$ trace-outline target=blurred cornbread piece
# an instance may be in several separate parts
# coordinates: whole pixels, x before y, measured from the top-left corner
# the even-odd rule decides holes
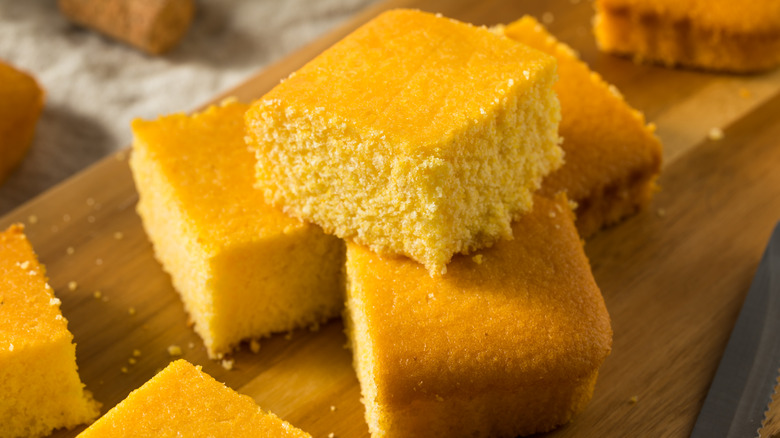
[[[247,113],[248,143],[258,154],[257,179],[270,201],[292,215],[321,225],[327,232],[368,246],[376,252],[406,255],[425,265],[432,275],[442,273],[453,254],[473,250],[512,236],[510,221],[532,206],[532,192],[538,188],[544,176],[563,162],[558,141],[559,104],[551,87],[556,78],[554,58],[483,29],[431,14],[409,10],[394,10],[380,15],[321,54],[257,101]]]
[[[576,202],[576,224],[582,237],[591,235],[603,226],[615,223],[647,206],[657,188],[656,181],[661,169],[662,147],[651,126],[646,125],[643,114],[630,107],[617,90],[588,68],[567,45],[559,42],[532,17],[526,16],[502,28],[504,34],[510,38],[554,56],[558,62],[559,81],[553,87],[560,101],[562,115],[559,129],[566,158],[565,164],[545,178],[541,193],[551,196],[564,190],[570,199]]]
[[[245,146],[243,115],[248,105],[230,101],[195,115],[174,114],[151,121],[135,120],[132,125],[134,140],[130,164],[140,199],[137,208],[158,260],[169,274],[211,357],[218,357],[228,352],[241,341],[319,323],[338,315],[343,307],[343,293],[340,287],[340,274],[344,258],[344,243],[337,238],[324,234],[319,227],[289,218],[280,211],[265,204],[261,191],[254,189],[254,157]]]
[[[604,301],[592,275],[565,196],[552,200],[536,197],[533,211],[512,224],[514,233],[525,237],[499,243],[472,256],[458,255],[452,259],[446,276],[431,278],[422,267],[405,258],[381,256],[353,243],[348,244],[346,266],[348,287],[345,321],[366,410],[367,422],[373,438],[389,436],[510,437],[547,431],[568,421],[585,407],[592,395],[599,367],[611,350],[611,327]]]
[[[776,0],[755,0],[744,2],[737,2],[730,0],[596,0],[595,32],[597,43],[600,49],[607,52],[632,56],[637,61],[648,61],[661,63],[670,66],[679,65],[698,68],[736,72],[750,72],[770,69],[780,65],[780,3]]]
[[[39,263],[21,225],[14,225],[0,234],[0,437],[41,437],[51,434],[54,429],[70,428],[89,422],[99,415],[99,405],[86,390],[78,375],[73,337],[60,311],[60,300],[56,298],[48,284],[44,266]]]
[[[217,381],[197,367],[184,360],[178,360],[173,362],[142,386],[129,394],[126,398],[78,436],[79,438],[134,437],[183,437],[240,438],[244,437],[293,438],[311,438],[308,434],[283,421],[271,413],[265,412],[248,396],[239,394]]]
[[[190,26],[195,10],[194,0],[58,0],[60,11],[72,21],[127,43],[155,55],[168,51],[180,41]]]
[[[21,162],[33,139],[36,124],[44,104],[44,92],[35,80],[29,75],[16,69],[11,66],[0,61],[0,184],[4,181],[10,172]]]

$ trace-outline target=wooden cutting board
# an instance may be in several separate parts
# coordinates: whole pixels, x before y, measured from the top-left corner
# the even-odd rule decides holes
[[[505,23],[529,13],[546,22],[553,33],[579,51],[583,59],[623,92],[628,102],[643,111],[656,124],[666,152],[661,188],[650,209],[590,239],[585,247],[612,318],[614,333],[613,353],[604,364],[592,403],[574,422],[548,435],[553,436],[688,436],[712,378],[772,227],[780,218],[780,71],[747,77],[644,66],[597,52],[591,32],[592,4],[585,1],[473,1],[399,0],[382,3],[358,15],[349,23],[262,72],[228,94],[245,101],[255,99],[329,45],[382,10],[394,7],[415,7],[481,25]],[[184,357],[229,386],[254,398],[260,405],[318,437],[367,437],[358,387],[340,322],[335,321],[314,332],[301,330],[264,340],[258,355],[245,348],[236,354],[232,371],[207,358],[201,342],[189,326],[178,297],[153,255],[134,208],[137,199],[124,151],[113,155],[0,219],[0,228],[22,221],[50,277],[78,346],[77,353],[82,379],[107,411],[172,360],[167,350],[172,344],[182,347]],[[719,141],[708,140],[706,133],[718,126],[726,135]],[[57,437],[76,436],[78,430],[58,432]]]

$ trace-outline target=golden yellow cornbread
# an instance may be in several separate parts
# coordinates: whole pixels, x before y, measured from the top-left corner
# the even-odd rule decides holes
[[[129,394],[126,398],[78,436],[80,438],[138,437],[161,438],[167,437],[210,438],[254,438],[258,437],[279,438],[311,438],[311,436],[258,407],[249,396],[239,394],[217,381],[197,367],[184,360],[176,360],[139,388]]]
[[[71,428],[91,421],[99,415],[99,404],[93,401],[91,394],[86,391],[78,375],[73,338],[60,311],[60,300],[56,298],[48,284],[44,266],[40,264],[20,225],[14,225],[0,234],[0,438],[44,437],[59,428]]]
[[[617,90],[588,68],[567,45],[559,42],[532,17],[526,16],[502,28],[507,37],[554,56],[558,62],[559,80],[554,86],[561,104],[561,118],[559,133],[563,139],[562,147],[567,160],[563,166],[546,177],[540,192],[550,197],[564,190],[568,197],[576,203],[577,226],[581,236],[587,237],[606,225],[613,224],[647,206],[657,188],[656,181],[661,169],[662,147],[651,126],[646,125],[643,114],[630,107]]]
[[[380,15],[321,54],[269,92],[247,112],[248,145],[256,152],[258,186],[265,190],[267,199],[293,216],[319,224],[325,231],[370,247],[376,252],[406,255],[425,265],[433,275],[443,273],[453,254],[470,251],[511,236],[510,221],[532,206],[532,192],[538,188],[544,176],[563,162],[558,141],[559,104],[551,87],[556,78],[554,58],[483,29],[431,14],[409,10],[393,10]]]
[[[585,407],[591,397],[599,368],[611,350],[611,327],[604,301],[594,280],[574,224],[574,217],[563,194],[554,200],[536,197],[533,211],[513,223],[513,232],[523,238],[498,242],[491,248],[453,258],[446,276],[431,278],[423,267],[405,258],[378,255],[352,242],[347,247],[347,301],[345,321],[366,410],[366,417],[372,437],[511,437],[547,431],[567,422]]]
[[[44,103],[44,92],[34,79],[29,75],[16,69],[0,60],[0,184],[4,181],[8,175],[19,163],[23,158],[33,139],[36,124]]]
[[[678,65],[707,69],[737,72],[750,72],[770,69],[780,65],[780,2],[773,0],[754,0],[742,2],[727,0],[596,0],[595,34],[599,48],[607,52],[632,56],[637,61],[648,61],[661,63],[669,66]]]
[[[139,197],[138,210],[157,257],[168,273],[211,357],[218,357],[228,352],[241,341],[318,323],[338,315],[343,307],[343,294],[339,279],[344,255],[343,241],[322,232],[319,227],[290,218],[264,202],[262,192],[254,189],[254,158],[245,146],[243,115],[248,105],[232,101],[194,115],[174,114],[151,121],[135,120],[132,125],[134,136],[132,156],[130,163]]]

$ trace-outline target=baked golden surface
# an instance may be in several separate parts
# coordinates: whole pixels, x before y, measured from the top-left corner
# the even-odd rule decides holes
[[[633,56],[636,61],[646,60],[669,65],[680,65],[708,69],[738,72],[750,72],[770,69],[780,65],[780,2],[773,0],[757,0],[745,2],[736,2],[728,0],[596,0],[595,32],[598,45],[603,51]]]
[[[0,184],[4,181],[8,175],[19,163],[25,155],[33,139],[36,124],[44,104],[44,92],[34,79],[29,75],[16,69],[11,66],[0,61]]]
[[[56,428],[70,428],[89,422],[98,416],[99,406],[85,390],[77,372],[75,345],[60,310],[60,303],[48,284],[45,269],[39,262],[20,225],[15,225],[0,234],[0,437],[40,437],[48,435]]]
[[[511,236],[510,220],[532,207],[532,192],[539,187],[542,177],[561,164],[563,156],[558,144],[559,106],[551,87],[556,77],[554,58],[471,25],[417,11],[397,10],[383,13],[330,48],[265,95],[247,113],[248,143],[258,154],[257,179],[270,201],[290,214],[319,224],[329,233],[364,244],[381,253],[404,254],[424,264],[432,274],[441,274],[453,254],[473,250]]]
[[[576,202],[577,227],[582,237],[587,237],[606,225],[613,224],[647,206],[657,188],[656,181],[661,169],[662,146],[642,114],[629,106],[617,90],[588,68],[567,45],[559,42],[532,17],[526,16],[502,28],[503,33],[510,38],[554,56],[558,62],[559,81],[553,86],[560,101],[562,115],[559,132],[563,140],[562,146],[566,157],[565,164],[545,178],[541,192],[550,197],[564,190],[570,199]]]
[[[459,255],[450,263],[447,276],[431,278],[423,267],[405,258],[380,256],[355,243],[347,244],[347,303],[345,319],[366,410],[366,418],[373,437],[392,436],[511,436],[546,431],[568,421],[589,402],[599,367],[610,351],[612,331],[602,296],[594,280],[564,195],[554,200],[536,197],[533,211],[512,224],[514,233],[524,237],[498,243],[471,256]]]
[[[155,255],[169,274],[211,356],[216,357],[228,352],[241,341],[318,323],[338,315],[343,307],[343,293],[340,284],[340,273],[343,262],[344,245],[338,238],[325,235],[319,227],[290,218],[266,204],[261,191],[254,189],[254,158],[245,146],[243,114],[249,106],[233,101],[191,116],[176,113],[153,121],[133,121],[134,143],[130,163],[139,196],[138,211],[155,250]]]
[[[265,412],[248,396],[238,394],[185,360],[177,360],[144,384],[79,435],[79,438],[132,437],[192,437],[231,438],[235,437],[310,438],[310,435],[292,426],[270,413]]]

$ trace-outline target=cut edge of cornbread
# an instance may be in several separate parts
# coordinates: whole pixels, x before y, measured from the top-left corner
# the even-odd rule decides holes
[[[5,323],[16,324],[7,334],[0,323],[0,375],[0,422],[2,426],[0,436],[17,436],[40,437],[51,434],[53,430],[61,428],[70,429],[93,420],[99,415],[100,403],[96,402],[79,377],[76,359],[76,347],[71,333],[67,328],[67,320],[61,315],[59,299],[55,297],[47,279],[45,267],[39,262],[31,245],[25,236],[23,225],[17,224],[0,233],[0,272],[0,315]],[[14,315],[5,312],[21,312],[22,321],[13,322]],[[23,290],[24,297],[12,292],[12,289]],[[29,284],[21,285],[19,279],[30,280]],[[19,269],[16,275],[10,271]]]
[[[155,256],[169,275],[211,358],[220,358],[234,349],[240,342],[266,337],[276,333],[319,324],[338,316],[343,306],[343,295],[340,276],[344,250],[343,242],[322,232],[318,227],[285,217],[282,213],[263,206],[274,222],[263,228],[263,217],[251,203],[262,202],[262,195],[252,187],[252,164],[247,164],[248,176],[237,177],[246,187],[215,187],[212,178],[215,174],[237,172],[222,160],[215,157],[211,168],[181,170],[178,163],[171,164],[156,156],[186,144],[190,151],[180,153],[185,161],[212,146],[187,142],[186,136],[192,132],[203,137],[221,135],[225,143],[213,146],[243,148],[243,115],[246,105],[230,100],[191,116],[176,114],[162,117],[156,121],[134,121],[133,153],[130,162],[139,195],[137,210],[153,246]],[[211,190],[210,201],[219,202],[219,190],[245,190],[249,200],[243,200],[238,213],[255,217],[255,221],[245,221],[258,233],[244,233],[237,237],[207,229],[224,225],[199,216],[182,201],[176,180],[183,172],[197,172],[195,179],[204,192]],[[237,217],[224,217],[225,221],[238,221]],[[252,161],[252,154],[246,150],[247,162]],[[225,127],[229,122],[236,126]]]
[[[329,49],[279,85],[252,106],[247,113],[247,142],[256,152],[258,186],[264,189],[266,198],[289,214],[318,224],[331,234],[369,246],[376,252],[406,255],[426,266],[432,275],[443,274],[452,255],[487,246],[500,239],[511,238],[510,221],[532,208],[532,193],[540,187],[543,176],[562,165],[563,155],[556,132],[561,110],[551,86],[556,79],[554,58],[492,34],[487,30],[417,11],[396,10],[384,13]],[[495,84],[495,99],[474,111],[461,125],[429,143],[410,146],[404,134],[365,127],[366,121],[346,119],[331,109],[297,102],[298,91],[323,83],[322,74],[328,74],[341,53],[350,50],[370,50],[375,38],[382,39],[383,27],[392,27],[393,20],[425,23],[431,27],[454,26],[459,33],[467,29],[483,39],[486,33],[498,43],[533,59],[525,70],[514,70],[502,84]],[[372,113],[363,119],[380,116]]]
[[[664,16],[650,7],[643,10],[636,10],[628,6],[612,6],[597,0],[594,29],[597,45],[601,51],[632,57],[635,63],[649,62],[658,63],[668,67],[679,66],[738,73],[751,73],[772,69],[780,65],[780,24],[773,29],[749,30],[736,30],[713,27],[711,23],[700,23],[690,16],[680,17]]]
[[[655,126],[647,123],[643,114],[629,105],[618,90],[586,65],[572,48],[557,40],[533,17],[527,15],[509,24],[494,27],[494,31],[556,57],[558,61],[559,81],[554,87],[561,102],[562,119],[559,132],[564,140],[562,146],[567,155],[567,163],[546,177],[540,192],[547,196],[553,196],[560,191],[565,191],[571,201],[576,203],[576,224],[581,236],[587,238],[602,228],[619,222],[625,218],[646,208],[659,188],[657,180],[660,175],[663,151],[660,141],[654,134]],[[591,119],[591,113],[608,113],[601,118]],[[600,175],[593,177],[593,171],[598,171]],[[577,182],[577,188],[569,186]],[[580,162],[589,159],[593,162]]]
[[[274,414],[259,407],[251,397],[240,394],[202,371],[202,367],[193,365],[183,358],[172,362],[140,387],[131,392],[128,396],[80,434],[79,438],[114,436],[180,436],[182,432],[177,426],[196,428],[198,436],[232,436],[239,437],[274,436],[290,438],[311,438],[311,436],[281,419]],[[160,406],[165,408],[158,412]]]
[[[583,318],[583,322],[595,318],[599,322],[581,333],[583,343],[593,344],[580,352],[581,346],[572,340],[568,341],[573,354],[586,354],[569,361],[580,365],[563,368],[576,373],[550,380],[540,388],[521,394],[511,392],[524,385],[499,378],[477,392],[462,392],[465,386],[473,385],[468,376],[450,377],[456,383],[444,392],[434,393],[437,383],[430,384],[423,375],[399,378],[414,387],[405,387],[402,394],[386,393],[399,384],[382,361],[387,360],[386,353],[377,352],[370,329],[378,321],[372,321],[365,309],[382,303],[377,301],[365,302],[364,284],[347,275],[347,302],[343,318],[349,347],[353,352],[353,365],[357,373],[367,421],[372,437],[402,436],[516,436],[549,431],[570,421],[577,414],[583,411],[592,397],[600,366],[610,351],[612,333],[604,303],[591,275],[590,286],[583,294],[594,300],[595,313]],[[530,213],[539,221],[550,219],[549,228],[568,235],[566,242],[579,248],[578,261],[563,262],[578,264],[589,273],[590,269],[574,225],[574,217],[564,194],[558,194],[553,201],[544,199],[535,203],[541,210]],[[400,278],[409,272],[387,256],[375,255],[368,258],[373,262],[367,272],[388,269],[385,277]],[[497,260],[492,248],[481,251],[477,257],[459,256],[458,263],[473,263],[473,270]],[[407,352],[415,351],[422,356],[435,354],[436,340],[425,341],[425,350],[411,350],[403,346],[408,335],[403,333],[394,346]],[[349,242],[347,271],[353,271],[351,256],[353,252],[362,260],[369,250]],[[510,412],[522,412],[522,428],[512,422]],[[458,316],[447,315],[445,324],[464,325]],[[408,356],[403,363],[420,365],[422,357]],[[426,299],[433,301],[443,299],[432,290]],[[551,251],[540,248],[529,248],[529,253]],[[377,383],[380,376],[383,380],[384,395]],[[534,382],[525,377],[520,380],[533,387]],[[441,373],[452,372],[443,363]],[[539,360],[554,360],[542,353]],[[439,351],[440,355],[453,355],[452,351]],[[478,325],[471,328],[474,332],[481,332]],[[551,380],[559,386],[551,390]],[[426,331],[420,337],[428,338]],[[430,376],[435,381],[440,377]],[[570,218],[563,221],[560,216]]]

